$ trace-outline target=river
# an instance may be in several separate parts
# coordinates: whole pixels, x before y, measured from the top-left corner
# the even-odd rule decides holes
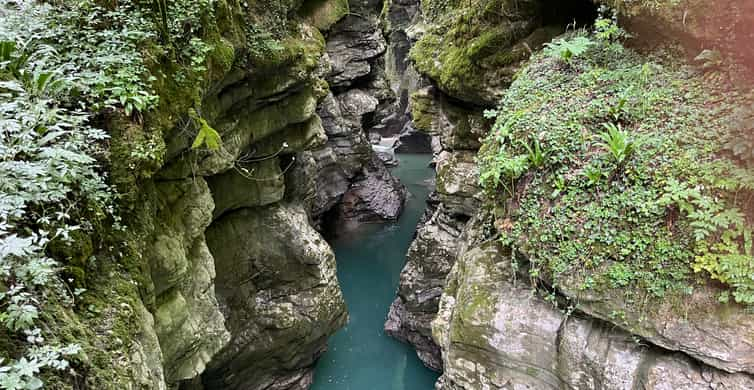
[[[431,155],[413,154],[399,154],[400,165],[391,170],[407,188],[410,194],[403,214],[397,222],[381,224],[363,225],[357,229],[334,238],[330,241],[337,259],[338,277],[349,311],[349,323],[329,340],[329,349],[317,363],[312,390],[432,390],[438,374],[424,367],[411,347],[387,336],[384,332],[383,327],[389,307],[395,297],[401,270],[405,262],[405,256],[420,218],[425,208],[425,201],[432,188],[428,182],[435,173],[428,166]]]

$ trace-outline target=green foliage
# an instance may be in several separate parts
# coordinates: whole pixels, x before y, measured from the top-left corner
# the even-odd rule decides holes
[[[635,146],[628,133],[621,128],[621,125],[616,125],[612,123],[604,123],[603,126],[607,131],[601,133],[599,136],[603,143],[602,146],[605,150],[609,152],[613,159],[620,165],[624,163],[633,154]]]
[[[130,114],[136,111],[144,111],[156,105],[158,99],[148,85],[148,74],[138,48],[154,37],[150,23],[143,17],[139,8],[129,2],[113,9],[104,8],[91,1],[79,2],[75,4],[64,2],[53,7],[47,4],[34,2],[12,2],[3,0],[3,8],[15,10],[3,15],[0,30],[0,39],[14,42],[24,55],[35,55],[44,61],[47,69],[55,69],[58,74],[71,80],[78,95],[82,96],[90,109],[95,111],[104,108],[125,107]]]
[[[92,156],[102,152],[101,144],[107,137],[103,132],[89,126],[87,114],[65,108],[70,100],[66,93],[73,90],[77,80],[66,73],[67,64],[61,64],[51,71],[44,60],[47,49],[43,46],[27,46],[20,52],[7,40],[1,44],[4,62],[0,63],[0,74],[4,75],[0,85],[0,173],[0,184],[0,286],[8,287],[0,295],[0,320],[12,335],[26,335],[27,344],[22,357],[15,360],[6,360],[0,368],[0,387],[4,389],[35,389],[44,385],[37,375],[44,368],[63,369],[69,364],[62,356],[77,354],[79,347],[73,344],[65,346],[44,344],[39,321],[42,309],[49,298],[70,300],[71,296],[57,276],[58,262],[48,257],[45,251],[52,240],[69,240],[73,232],[87,231],[111,209],[111,194]]]
[[[285,49],[280,42],[271,32],[264,30],[260,27],[249,24],[246,26],[247,44],[247,49],[251,57],[256,58],[261,58],[273,56]]]
[[[586,166],[583,173],[588,180],[588,185],[591,186],[599,185],[602,179],[606,176],[604,171],[599,165],[595,164],[591,164]]]
[[[522,143],[528,153],[528,158],[529,162],[532,167],[537,168],[541,167],[545,165],[547,156],[545,150],[544,152],[538,139],[534,139],[532,147],[527,143]]]
[[[583,36],[577,36],[570,39],[566,39],[562,38],[546,44],[545,46],[544,53],[551,58],[559,59],[568,64],[575,58],[584,55],[594,43],[590,38]]]
[[[205,144],[209,150],[214,151],[219,150],[222,142],[219,133],[207,123],[207,121],[199,116],[193,108],[190,112],[191,118],[199,124],[199,130],[191,146],[191,149],[196,149]]]
[[[754,171],[726,145],[751,127],[743,119],[739,125],[734,119],[751,117],[735,107],[751,107],[751,96],[736,93],[726,84],[700,76],[672,59],[656,54],[651,62],[620,45],[620,34],[606,22],[598,22],[592,44],[577,62],[571,55],[568,69],[550,59],[553,55],[566,61],[559,48],[566,38],[556,41],[546,53],[536,55],[508,90],[497,109],[485,113],[496,120],[478,155],[481,184],[502,220],[510,221],[500,238],[530,261],[533,276],[543,277],[557,287],[562,282],[581,289],[616,289],[629,302],[648,302],[650,298],[688,295],[696,284],[714,279],[726,284],[729,292],[719,297],[740,303],[754,303],[754,257],[752,250],[751,198],[754,194]]]
[[[594,37],[605,43],[611,43],[628,37],[628,33],[619,26],[618,21],[618,15],[617,10],[615,10],[603,5],[599,9],[599,17],[595,20],[594,27]]]
[[[125,175],[117,168],[123,166],[125,170],[154,172],[162,162],[165,147],[161,132],[193,106],[197,106],[211,78],[219,76],[210,71],[210,57],[215,55],[218,33],[214,13],[216,2],[209,0],[152,1],[121,0],[116,2],[88,0],[47,2],[0,0],[0,178],[0,324],[5,332],[0,350],[0,389],[59,388],[58,378],[76,374],[77,387],[110,388],[109,378],[122,377],[124,368],[110,363],[128,344],[121,344],[135,333],[134,300],[139,287],[131,280],[141,275],[139,255],[134,250],[132,233],[122,230],[114,205],[123,199],[106,183],[107,177],[118,185]],[[219,135],[200,117],[195,122],[204,136],[201,144],[211,149],[219,147]],[[229,69],[234,59],[234,46],[222,40],[224,52],[223,73]],[[93,332],[116,331],[114,340],[94,340]],[[76,254],[59,248],[79,246],[88,239],[88,248]],[[101,311],[99,300],[107,300],[116,312]],[[111,138],[96,126],[107,125]],[[127,261],[120,261],[123,252],[130,256]],[[94,253],[108,256],[95,261]],[[154,110],[162,104],[159,115]]]

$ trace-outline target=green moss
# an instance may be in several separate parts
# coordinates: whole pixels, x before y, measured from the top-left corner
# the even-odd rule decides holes
[[[432,26],[411,50],[411,58],[416,64],[418,70],[435,80],[443,91],[457,98],[480,105],[493,105],[497,100],[502,90],[509,85],[520,61],[527,58],[531,49],[536,49],[542,42],[542,30],[536,33],[535,15],[539,8],[539,4],[526,2],[520,3],[503,0],[487,0],[475,3],[460,3],[455,6],[440,2],[425,1],[421,3],[432,20]]]
[[[432,102],[432,98],[424,91],[416,91],[410,97],[410,104],[412,117],[414,125],[416,128],[425,132],[431,132],[432,130],[433,113],[436,112],[431,108]]]
[[[51,256],[68,264],[79,266],[85,265],[94,252],[93,243],[90,235],[81,230],[77,230],[70,233],[69,240],[57,239],[52,241],[48,246],[48,250]]]

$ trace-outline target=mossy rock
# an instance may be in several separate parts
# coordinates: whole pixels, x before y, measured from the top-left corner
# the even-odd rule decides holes
[[[421,2],[426,15],[430,15],[431,27],[412,48],[410,56],[415,63],[417,70],[433,79],[443,91],[457,99],[483,106],[494,105],[512,80],[520,62],[528,57],[531,50],[535,50],[554,35],[551,29],[539,29],[540,2],[533,1],[483,0],[469,3],[461,2],[456,6],[426,1]]]
[[[330,27],[349,13],[349,4],[348,0],[307,0],[299,10],[298,13],[310,24],[322,31],[329,30]]]
[[[209,177],[207,181],[213,194],[214,201],[216,206],[213,215],[214,219],[227,212],[240,208],[265,206],[279,201],[283,198],[285,190],[284,179],[279,160],[275,155],[261,158],[261,161],[238,164],[236,168],[215,176]]]
[[[68,264],[81,267],[85,265],[94,253],[94,247],[91,235],[81,230],[75,230],[69,234],[69,240],[59,238],[52,241],[48,246],[48,250],[51,256]]]
[[[410,106],[414,124],[416,128],[431,135],[439,137],[444,150],[478,150],[481,144],[480,139],[487,134],[491,122],[483,117],[482,109],[468,109],[452,103],[444,95],[432,87],[415,91],[410,98]]]
[[[741,201],[741,193],[754,193],[754,172],[731,157],[725,145],[736,138],[729,124],[737,107],[749,107],[754,96],[750,85],[745,93],[726,76],[704,77],[685,63],[676,50],[655,51],[649,56],[627,49],[618,43],[600,41],[591,36],[593,46],[584,54],[567,63],[544,53],[536,55],[507,91],[499,107],[497,120],[478,157],[487,200],[503,211],[498,228],[502,240],[533,264],[533,274],[578,301],[586,312],[616,324],[667,349],[680,350],[712,366],[731,372],[754,372],[751,347],[732,342],[726,346],[721,340],[752,339],[751,311],[742,305],[754,303],[754,285],[749,276],[754,273],[750,243],[752,205]],[[700,222],[727,219],[707,235],[699,230]],[[726,335],[711,341],[715,332]]]

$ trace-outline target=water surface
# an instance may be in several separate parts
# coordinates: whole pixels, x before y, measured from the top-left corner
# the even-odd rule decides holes
[[[312,390],[431,390],[438,375],[423,365],[412,348],[391,338],[384,333],[383,327],[389,307],[395,297],[400,272],[405,262],[405,255],[412,240],[416,225],[425,207],[425,201],[431,189],[427,181],[433,177],[433,171],[428,166],[431,156],[416,154],[399,154],[400,165],[392,170],[411,193],[399,222],[362,226],[358,230],[336,237],[330,241],[336,254],[339,280],[350,314],[349,324],[329,339],[329,349],[317,363]]]

